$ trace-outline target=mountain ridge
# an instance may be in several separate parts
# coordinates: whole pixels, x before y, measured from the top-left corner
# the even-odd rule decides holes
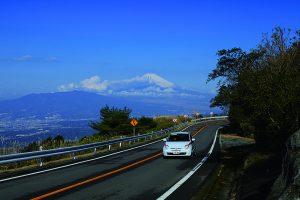
[[[97,118],[99,117],[99,110],[106,105],[117,107],[127,107],[133,110],[132,115],[137,116],[145,115],[145,116],[168,115],[177,115],[185,113],[191,113],[193,110],[193,106],[187,105],[190,100],[185,98],[179,99],[175,99],[172,97],[163,97],[159,98],[155,97],[138,97],[110,95],[103,95],[85,91],[72,91],[68,92],[43,93],[35,94],[31,94],[12,100],[4,100],[0,101],[0,117],[7,117],[12,119],[34,117],[40,119],[42,119],[53,116],[58,116],[63,119]],[[190,102],[194,105],[194,110],[197,110],[197,98]],[[198,110],[201,109],[201,102],[200,100]],[[203,108],[208,106],[206,102]]]

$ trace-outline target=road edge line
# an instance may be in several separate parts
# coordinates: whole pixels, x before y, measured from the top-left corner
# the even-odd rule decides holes
[[[161,141],[161,139],[158,139],[158,140],[145,144],[120,151],[119,151],[109,154],[95,158],[90,159],[81,161],[74,163],[69,164],[61,166],[48,169],[34,172],[26,174],[16,176],[2,179],[1,178],[0,183],[6,182],[8,181],[26,177],[44,173],[61,169],[77,165],[85,163],[90,162],[108,157],[112,156],[129,151],[140,148],[157,143]],[[182,130],[182,131],[185,130],[190,127],[199,123],[195,123],[188,126],[183,129]]]
[[[97,160],[108,157],[112,156],[129,151],[140,148],[160,142],[162,140],[156,140],[156,141],[142,145],[134,147],[120,151],[109,154],[99,157],[86,160],[81,161],[74,163],[69,164],[57,167],[44,170],[34,172],[17,176],[12,177],[3,179],[0,180],[0,183],[16,179],[26,177],[31,176],[48,172],[73,166],[89,162]]]
[[[161,141],[161,139],[158,139],[158,140],[145,144],[127,149],[119,151],[109,154],[95,158],[90,159],[81,161],[74,163],[69,164],[44,170],[33,172],[26,174],[16,176],[2,179],[0,179],[0,183],[6,182],[8,181],[26,177],[44,173],[61,169],[77,165],[85,163],[90,162],[108,157],[112,156],[129,151],[140,148],[157,143]],[[202,123],[201,122],[197,122],[199,123],[192,124],[188,126],[181,130],[183,131],[192,126],[198,124]]]
[[[216,131],[214,140],[212,145],[209,151],[205,157],[187,174],[180,180],[176,183],[168,190],[162,195],[161,196],[156,199],[158,200],[163,200],[167,198],[174,192],[190,178],[200,167],[204,164],[211,154],[214,148],[216,141],[216,137],[217,139],[218,131],[223,127],[219,127]]]

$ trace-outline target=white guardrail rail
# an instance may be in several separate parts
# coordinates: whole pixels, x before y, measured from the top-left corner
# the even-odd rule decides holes
[[[42,158],[61,155],[68,154],[72,154],[74,159],[75,159],[75,153],[78,152],[82,151],[93,150],[95,153],[98,147],[109,146],[110,148],[110,145],[119,143],[121,147],[121,142],[127,142],[142,139],[152,138],[153,136],[162,135],[166,134],[177,129],[188,125],[190,123],[186,122],[185,122],[163,130],[151,133],[117,139],[94,143],[76,146],[61,148],[46,150],[21,153],[5,155],[0,156],[0,165],[5,164],[23,161],[27,160],[38,159],[38,162],[39,166],[42,166]],[[217,117],[208,117],[195,119],[190,122],[195,123],[197,123],[201,121],[214,120],[223,120],[229,118],[226,116],[219,116]]]

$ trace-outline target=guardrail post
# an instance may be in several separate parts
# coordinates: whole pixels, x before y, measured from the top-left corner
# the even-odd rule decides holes
[[[139,139],[140,140],[138,137],[138,143],[139,143]],[[140,135],[138,132],[138,136]]]
[[[38,166],[41,167],[43,166],[42,158],[38,158],[37,160],[38,162]]]
[[[72,159],[75,160],[76,158],[74,151],[71,155]]]
[[[108,146],[110,152],[111,149],[111,145]]]
[[[119,145],[120,149],[122,146],[122,142],[120,142]],[[120,138],[122,139],[122,135]]]
[[[43,166],[42,158],[38,158],[37,160],[38,162],[38,166],[41,167]],[[39,151],[42,151],[43,149],[43,148],[41,145],[39,148]]]
[[[93,150],[94,156],[96,154],[97,150],[97,148],[94,148],[94,152]]]

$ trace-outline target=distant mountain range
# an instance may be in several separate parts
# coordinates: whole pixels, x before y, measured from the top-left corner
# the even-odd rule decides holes
[[[185,114],[197,111],[209,112],[210,110],[208,106],[208,97],[203,101],[196,102],[195,100],[189,102],[187,99],[176,99],[172,97],[164,97],[158,98],[158,97],[114,96],[106,96],[84,91],[72,91],[68,92],[45,93],[39,94],[31,94],[17,99],[11,100],[0,101],[0,119],[4,117],[7,119],[28,118],[40,119],[53,118],[70,119],[68,120],[77,119],[94,119],[99,117],[99,111],[103,106],[107,105],[121,108],[125,106],[133,110],[132,115],[137,116],[146,115],[146,116],[169,115]]]
[[[137,116],[146,115],[146,116],[169,115],[190,114],[196,111],[202,113],[208,113],[213,110],[209,108],[209,101],[213,96],[208,94],[204,94],[197,91],[183,89],[155,74],[148,73],[142,76],[138,76],[131,79],[115,81],[100,81],[100,78],[96,76],[83,80],[78,84],[70,83],[59,87],[60,92],[35,94],[31,94],[17,99],[0,101],[0,119],[4,119],[11,120],[20,118],[41,119],[48,119],[57,118],[69,120],[76,119],[94,119],[99,117],[99,111],[103,106],[107,105],[121,108],[125,106],[133,110],[132,115]]]
[[[89,126],[90,121],[99,121],[99,110],[106,105],[120,108],[127,107],[131,109],[133,117],[145,116],[174,115],[193,114],[193,112],[198,112],[202,114],[209,114],[211,111],[218,112],[218,109],[213,110],[209,107],[209,103],[213,95],[205,94],[196,91],[184,89],[170,82],[155,74],[147,74],[130,79],[115,81],[103,81],[97,76],[93,76],[84,80],[79,83],[71,83],[59,86],[59,92],[34,94],[27,95],[16,99],[0,101],[0,136],[6,141],[5,146],[10,146],[16,141],[22,144],[34,141],[39,141],[50,136],[62,135],[67,139],[77,139],[93,133],[94,132]]]

